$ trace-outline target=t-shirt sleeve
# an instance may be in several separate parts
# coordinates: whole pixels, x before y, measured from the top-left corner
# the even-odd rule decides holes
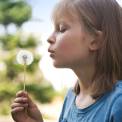
[[[112,108],[111,117],[111,121],[109,122],[122,122],[122,95],[121,95],[117,97]]]

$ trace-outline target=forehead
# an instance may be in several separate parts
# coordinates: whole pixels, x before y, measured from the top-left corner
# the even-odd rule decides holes
[[[79,19],[78,15],[74,6],[70,1],[70,3],[66,2],[68,0],[64,1],[66,0],[63,0],[63,2],[58,3],[55,7],[52,14],[52,19],[54,23],[57,23],[61,20],[65,18],[66,19],[71,20],[69,21],[74,21],[79,20]]]

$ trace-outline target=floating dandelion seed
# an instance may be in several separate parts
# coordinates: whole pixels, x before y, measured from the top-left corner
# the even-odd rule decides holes
[[[25,85],[26,71],[26,66],[31,64],[33,60],[33,56],[32,53],[26,50],[20,50],[18,53],[16,59],[17,57],[17,62],[22,65],[24,66],[24,83],[23,81],[24,86],[23,90],[25,91]]]

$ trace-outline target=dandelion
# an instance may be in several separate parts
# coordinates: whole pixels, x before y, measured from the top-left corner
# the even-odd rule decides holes
[[[33,60],[33,56],[31,52],[26,50],[20,50],[17,55],[17,61],[19,64],[26,65],[24,64],[29,65],[31,64]]]
[[[24,66],[24,79],[23,86],[24,86],[23,90],[25,91],[25,86],[26,72],[26,66],[31,64],[33,60],[33,56],[31,52],[26,50],[20,50],[18,53],[16,58],[18,63]]]

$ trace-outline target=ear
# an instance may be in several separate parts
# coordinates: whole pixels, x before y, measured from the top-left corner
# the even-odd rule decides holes
[[[101,46],[103,38],[103,34],[102,31],[96,31],[96,33],[91,40],[90,43],[89,47],[90,51],[94,51],[98,50]]]

